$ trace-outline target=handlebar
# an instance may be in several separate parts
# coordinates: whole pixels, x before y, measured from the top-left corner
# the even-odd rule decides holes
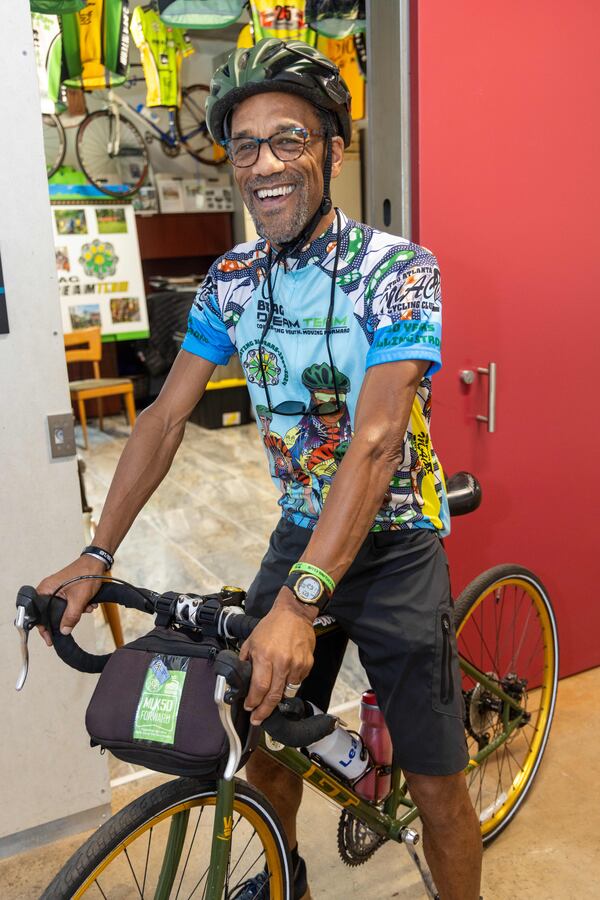
[[[183,626],[222,639],[224,647],[228,638],[241,642],[249,636],[260,620],[245,614],[239,603],[244,599],[245,593],[237,589],[223,588],[221,592],[205,596],[170,592],[161,594],[116,580],[104,580],[92,602],[101,603],[109,602],[156,615],[157,626]],[[27,637],[30,630],[37,625],[42,625],[50,631],[57,654],[67,665],[79,671],[92,674],[100,673],[112,654],[92,654],[78,645],[72,635],[61,635],[59,628],[67,603],[62,597],[39,595],[33,586],[22,586],[18,592],[16,625],[20,632],[23,657],[23,665],[17,684],[17,691],[23,687],[28,671]],[[336,717],[320,714],[305,718],[304,701],[297,698],[283,700],[261,725],[274,739],[290,746],[306,746],[332,732],[338,723]],[[246,697],[250,685],[252,670],[250,662],[243,661],[232,650],[222,649],[215,659],[215,672],[226,680],[228,690],[224,698],[226,703]]]

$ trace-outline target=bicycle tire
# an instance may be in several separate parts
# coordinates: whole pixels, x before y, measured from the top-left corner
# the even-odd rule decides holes
[[[216,799],[216,783],[201,783],[194,779],[180,778],[165,783],[136,799],[101,826],[70,858],[43,893],[40,900],[77,900],[85,896],[95,897],[184,898],[204,896],[202,885],[207,876],[213,822],[203,822],[204,813],[214,811]],[[285,835],[276,813],[263,795],[243,781],[236,779],[232,833],[232,851],[223,899],[232,898],[246,879],[267,867],[271,900],[290,900],[292,893],[292,869]],[[160,843],[166,832],[183,824],[183,836],[176,850],[175,871],[170,883],[162,886],[163,894],[157,892],[158,882],[168,861]],[[150,863],[151,851],[158,844],[158,864]],[[194,843],[200,831],[204,846]],[[241,855],[236,859],[234,846],[242,848]],[[255,835],[263,849],[258,856]]]
[[[56,115],[50,114],[42,114],[43,129],[44,151],[45,154],[47,177],[51,178],[61,166],[66,152],[66,138],[64,128],[60,120]]]
[[[519,565],[504,564],[485,571],[463,590],[454,606],[458,648],[462,656],[507,688],[525,709],[529,719],[479,765],[470,765],[467,774],[470,793],[479,818],[484,846],[492,842],[512,820],[528,795],[538,770],[547,742],[555,709],[558,677],[558,640],[555,616],[546,589],[536,575]],[[463,691],[466,701],[465,721],[470,754],[476,753],[480,742],[490,742],[503,731],[502,712],[505,704],[497,702],[482,686],[463,672]]]
[[[110,110],[100,110],[91,113],[85,118],[77,130],[76,149],[79,165],[91,184],[103,193],[111,197],[124,198],[134,195],[144,183],[147,177],[149,162],[148,153],[144,138],[131,121],[121,114],[116,115]],[[109,148],[117,132],[118,126],[118,145],[116,154],[112,154]]]
[[[227,162],[227,157],[223,149],[213,142],[205,122],[205,101],[211,91],[207,85],[195,84],[183,89],[181,106],[175,112],[175,123],[177,135],[182,147],[193,157],[206,165],[213,166],[219,166]]]

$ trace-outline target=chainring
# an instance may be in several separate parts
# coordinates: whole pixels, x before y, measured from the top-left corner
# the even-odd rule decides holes
[[[354,867],[365,863],[387,839],[368,828],[345,809],[341,814],[338,826],[338,849],[341,859],[346,865]]]

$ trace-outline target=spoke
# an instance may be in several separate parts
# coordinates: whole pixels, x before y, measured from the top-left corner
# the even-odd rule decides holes
[[[264,855],[264,850],[263,852],[262,848],[258,855],[249,866],[242,875],[238,883],[238,884],[242,883],[248,874],[254,867],[260,858]]]
[[[143,900],[143,895],[137,878],[126,847],[124,847],[124,852],[134,879],[140,897]]]
[[[515,653],[514,648],[514,641],[513,644],[513,655],[510,662],[509,671],[516,671],[516,660],[520,653],[525,639],[526,630],[534,608],[532,603],[528,612],[526,621],[522,629],[521,638]]]
[[[180,880],[174,900],[178,900],[179,895],[188,864],[191,852],[202,816],[205,807],[200,806],[196,825],[191,839]]]
[[[506,750],[514,762],[518,772],[522,771],[524,767],[517,759],[510,749],[511,748],[506,744]],[[509,763],[509,767],[511,774],[512,781],[511,784],[514,783],[514,778],[512,775],[512,769],[510,766],[510,760]]]
[[[101,894],[104,899],[104,900],[108,900],[107,896],[102,889],[97,879],[94,882],[95,886],[97,887]]]
[[[486,641],[484,637],[483,632],[475,618],[476,617],[472,617],[473,624],[477,630],[480,636],[481,640],[481,646],[484,647],[488,655],[492,665],[495,669],[495,664],[493,655],[490,651]],[[483,625],[483,613],[482,615],[482,627]],[[481,658],[483,668],[483,657],[482,660]]]
[[[149,831],[148,845],[147,849],[145,865],[144,872],[144,876],[142,886],[142,896],[145,890],[149,858],[150,854],[151,841],[152,839],[153,827],[151,827]]]

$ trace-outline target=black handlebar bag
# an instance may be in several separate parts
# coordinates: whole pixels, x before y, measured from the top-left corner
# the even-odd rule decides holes
[[[228,758],[229,742],[220,720],[214,694],[216,679],[215,660],[223,645],[209,638],[198,641],[184,632],[156,627],[146,635],[118,649],[112,654],[102,672],[86,713],[86,726],[93,745],[108,749],[121,760],[169,774],[211,779],[221,776]],[[232,718],[244,749],[240,767],[251,750],[250,739],[257,730],[249,727],[249,714],[243,708],[243,700],[232,702]]]

